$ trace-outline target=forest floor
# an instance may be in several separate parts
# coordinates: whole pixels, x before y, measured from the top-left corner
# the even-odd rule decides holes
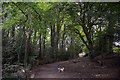
[[[95,62],[90,60],[89,58],[85,57],[80,57],[78,58],[66,61],[57,62],[49,64],[41,65],[40,65],[36,67],[32,70],[32,73],[36,75],[35,76],[34,78],[119,78],[120,76],[120,67],[117,67],[106,65],[101,66],[101,65]],[[58,67],[64,67],[64,71],[63,72],[59,72],[58,69]]]

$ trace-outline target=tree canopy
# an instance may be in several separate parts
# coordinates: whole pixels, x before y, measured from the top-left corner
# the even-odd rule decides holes
[[[106,3],[99,2],[95,3],[91,2],[3,2],[2,5],[2,21],[3,25],[2,30],[3,39],[2,37],[3,45],[2,43],[3,51],[3,64],[17,64],[22,65],[25,67],[29,66],[28,65],[32,66],[44,63],[48,63],[61,60],[67,60],[73,58],[78,57],[78,54],[81,53],[85,52],[88,57],[93,58],[100,55],[107,55],[120,52],[120,9],[120,5],[118,2],[114,3],[110,3],[106,2]]]

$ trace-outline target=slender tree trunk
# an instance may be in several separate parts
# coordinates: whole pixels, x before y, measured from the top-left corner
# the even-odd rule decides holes
[[[52,25],[50,23],[51,33],[51,49],[53,46],[53,32]]]
[[[56,60],[58,56],[58,47],[59,43],[60,33],[61,27],[59,22],[57,25],[57,26],[56,39]]]
[[[36,45],[36,35],[37,31],[35,29],[34,35],[34,39],[33,44]]]
[[[114,20],[110,18],[109,21],[108,27],[109,27],[108,33],[109,37],[109,44],[108,42],[109,46],[108,51],[109,54],[113,53],[113,41],[114,35],[113,37],[114,31],[113,32],[114,28],[112,27],[114,27],[113,22],[115,22],[111,20]]]
[[[15,33],[15,26],[13,25],[12,27],[11,36],[14,37]]]
[[[46,52],[46,45],[45,47],[46,40],[45,42],[46,38],[46,31],[45,34],[43,36],[43,54],[47,53]]]
[[[54,44],[55,40],[54,42],[55,35],[54,37],[55,32],[55,28],[53,24],[53,26],[51,25],[50,24],[51,30],[51,47],[54,48]]]
[[[43,51],[45,50],[45,46],[46,40],[45,42],[46,36],[44,34],[43,43]]]
[[[55,28],[55,24],[53,25],[52,38],[52,50],[53,56],[52,54],[53,59],[55,59],[56,49],[56,33]]]
[[[51,53],[54,54],[54,35],[53,26],[54,25],[50,24],[51,32]],[[54,56],[52,55],[50,56],[54,58]]]
[[[55,29],[53,29],[54,33],[54,56],[52,56],[56,59],[58,53],[57,49],[58,50],[57,40],[58,42],[57,38],[58,40],[57,35],[56,26],[52,27]]]
[[[113,53],[113,36],[111,35],[109,39],[109,54]]]
[[[57,28],[56,39],[56,45],[57,51],[58,53],[58,48],[59,36],[59,30],[60,26],[61,25],[57,24]]]
[[[25,68],[25,73],[26,75],[25,75],[27,79],[28,75],[27,77],[27,72],[26,69],[27,71],[27,66],[28,54],[28,49],[29,41],[30,37],[31,27],[29,27],[27,36],[25,48],[25,56],[24,60]]]
[[[53,50],[55,54],[55,49],[56,37],[55,27],[55,23],[53,26]]]
[[[39,34],[39,59],[40,61],[42,57],[41,56],[42,52],[41,49],[42,51],[41,46],[42,43],[41,40],[42,42],[41,37],[41,31]]]
[[[30,44],[31,38],[31,36],[33,32],[31,28],[29,35],[28,44],[28,54],[29,52],[28,57],[28,64],[30,60],[29,61],[29,56],[32,56],[31,43]]]
[[[72,59],[74,57],[74,53],[72,52],[74,52],[73,45],[73,38],[71,37],[70,49],[71,57]]]
[[[8,28],[7,32],[7,36],[5,37],[9,37],[10,31]]]
[[[120,25],[120,14],[118,14],[118,25]]]
[[[64,53],[65,49],[65,42],[64,44],[65,40],[65,37],[66,25],[64,25],[64,32],[62,38],[62,53]]]
[[[45,45],[46,41],[45,43],[46,36],[44,34],[43,46],[43,50],[45,50]]]
[[[98,40],[98,46],[99,50],[98,48],[99,52],[98,50],[99,54],[103,53],[103,48],[102,44],[103,38],[102,40],[103,35],[101,35],[103,34],[99,35]],[[101,25],[100,28],[100,32],[102,32],[101,29]]]
[[[25,29],[25,25],[24,23],[23,30],[23,35],[22,42],[23,40],[22,44],[24,45],[24,52],[25,54],[25,49],[26,39],[26,34]],[[25,68],[25,61],[26,63],[25,59],[25,55],[24,56],[24,61],[23,59],[24,65]],[[22,58],[21,57],[21,59],[22,59]]]

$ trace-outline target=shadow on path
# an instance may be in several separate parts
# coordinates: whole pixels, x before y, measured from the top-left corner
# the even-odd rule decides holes
[[[90,58],[85,57],[81,57],[73,60],[58,62],[50,64],[42,65],[41,65],[34,70],[35,76],[35,78],[119,78],[119,70],[116,68],[110,68],[106,66],[100,66],[94,62],[92,62],[88,59]],[[63,67],[66,69],[62,72],[58,72],[58,67]],[[75,61],[77,62],[74,62]]]

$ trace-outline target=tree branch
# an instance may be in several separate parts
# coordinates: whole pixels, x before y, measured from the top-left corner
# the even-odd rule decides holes
[[[89,50],[89,48],[86,42],[82,36],[78,29],[74,28],[76,29],[74,29],[75,33],[79,35],[83,42],[86,46],[88,48]]]
[[[18,5],[13,2],[12,3],[17,7],[18,7],[19,10],[26,16],[26,20],[23,21],[24,24],[26,21],[27,23],[28,18],[28,14],[25,13]],[[18,26],[22,24],[23,23],[20,24]]]
[[[40,22],[42,20],[40,15],[36,10],[34,7],[30,6],[31,7],[32,7],[35,12],[39,17]]]

